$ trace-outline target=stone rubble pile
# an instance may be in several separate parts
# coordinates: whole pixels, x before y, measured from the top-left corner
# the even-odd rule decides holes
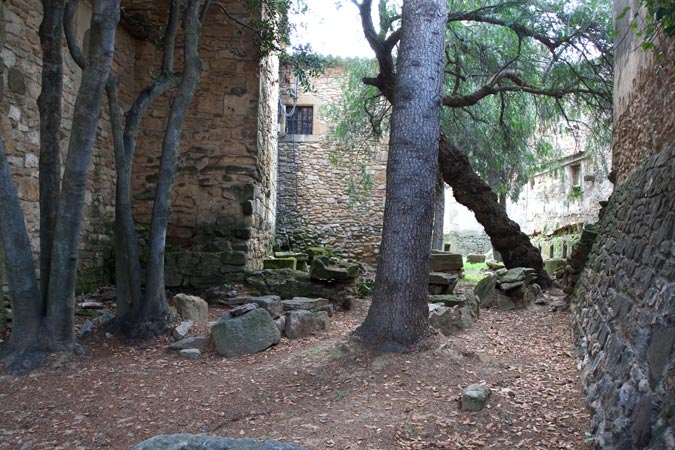
[[[536,271],[531,268],[516,267],[508,270],[504,268],[497,270],[494,276],[488,276],[479,281],[474,290],[480,301],[480,307],[485,308],[495,307],[501,310],[510,310],[521,307],[536,301],[541,292],[540,286],[533,282],[537,279]]]

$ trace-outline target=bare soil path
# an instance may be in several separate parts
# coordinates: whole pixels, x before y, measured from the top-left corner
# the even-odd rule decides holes
[[[521,311],[485,311],[471,330],[448,339],[438,335],[435,349],[413,353],[376,355],[354,351],[341,344],[364,317],[368,303],[358,300],[351,311],[335,314],[330,329],[306,340],[283,341],[276,347],[256,355],[227,359],[209,354],[197,360],[185,360],[166,349],[169,340],[134,346],[104,339],[87,341],[92,356],[68,362],[59,368],[40,371],[22,379],[0,374],[0,449],[127,449],[152,435],[167,433],[207,433],[224,436],[282,440],[320,449],[591,449],[584,436],[589,422],[571,348],[567,312],[549,312],[547,307],[533,306]],[[493,390],[486,409],[477,413],[461,412],[458,401],[465,386],[483,381]]]

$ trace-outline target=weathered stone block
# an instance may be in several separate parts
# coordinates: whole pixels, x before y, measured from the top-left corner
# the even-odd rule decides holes
[[[486,261],[486,259],[485,255],[479,254],[470,254],[468,255],[467,256],[467,262],[472,263],[482,263]]]
[[[267,258],[263,260],[263,269],[270,269],[274,270],[279,269],[287,269],[296,270],[297,262],[295,258],[290,257],[288,258]]]
[[[281,302],[284,311],[309,310],[312,311],[317,311],[324,307],[331,305],[329,299],[320,298],[294,297],[294,298],[289,300],[284,300]]]
[[[316,256],[312,261],[310,271],[311,278],[319,280],[330,281],[346,281],[353,280],[358,276],[360,269],[359,265],[336,259],[324,256]]]
[[[207,350],[209,343],[209,337],[201,335],[182,339],[171,344],[169,348],[174,350],[191,349],[198,349],[201,351]]]
[[[314,312],[303,310],[299,310],[295,311],[291,311],[286,317],[284,334],[290,339],[297,339],[309,336],[319,331],[326,329],[329,321],[328,315],[325,311]]]
[[[208,303],[199,297],[187,295],[182,293],[176,295],[174,298],[174,303],[179,314],[184,320],[201,321],[208,321]]]
[[[266,295],[268,296],[250,297],[245,297],[227,298],[219,300],[219,303],[228,306],[236,306],[249,303],[253,303],[268,311],[272,317],[277,317],[283,312],[282,303],[280,297],[276,295]]]
[[[463,259],[461,254],[456,254],[441,252],[436,253],[432,253],[431,258],[431,272],[451,272],[461,270],[463,267]]]
[[[246,314],[235,317],[224,317],[211,328],[212,339],[217,353],[226,357],[231,357],[259,352],[279,342],[280,338],[280,333],[274,321],[268,312],[261,307]]]

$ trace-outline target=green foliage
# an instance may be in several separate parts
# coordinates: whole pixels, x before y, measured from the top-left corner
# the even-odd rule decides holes
[[[479,263],[474,263],[466,262],[466,260],[463,264],[463,270],[468,271],[472,271],[487,270],[489,269],[486,263],[485,262]]]
[[[652,51],[655,49],[654,40],[661,30],[667,37],[675,37],[675,3],[671,0],[640,0],[637,11],[634,14],[630,23],[630,28],[635,32],[637,37],[643,39],[641,46],[645,51]],[[625,18],[627,14],[631,11],[631,6],[626,6],[615,19],[619,21]],[[640,8],[645,8],[647,12],[641,19],[640,12]],[[663,58],[664,54],[660,53],[656,56]],[[675,55],[672,55],[673,63],[675,66]]]
[[[373,154],[373,147],[383,144],[385,138],[388,134],[390,106],[380,95],[376,88],[362,83],[362,78],[375,69],[375,61],[361,59],[346,61],[344,65],[345,76],[339,101],[326,107],[326,116],[333,125],[327,139],[333,150],[329,157],[332,163],[348,170],[347,192],[352,206],[357,203],[362,203],[369,199],[373,186],[371,169]]]

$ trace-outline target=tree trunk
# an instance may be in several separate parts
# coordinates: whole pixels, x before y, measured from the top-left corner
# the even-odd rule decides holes
[[[452,187],[454,195],[457,201],[473,211],[478,221],[484,228],[491,240],[493,246],[502,256],[506,268],[519,267],[532,267],[538,272],[538,283],[544,288],[552,287],[552,281],[544,269],[541,255],[532,244],[528,236],[520,230],[519,225],[508,217],[505,210],[499,202],[497,196],[487,184],[474,172],[466,155],[448,141],[447,137],[443,133],[440,140],[439,161],[441,172],[445,181]]]
[[[437,175],[436,184],[436,191],[434,209],[434,225],[432,237],[432,249],[439,250],[443,250],[444,238],[444,226],[445,204],[445,183],[439,170]]]
[[[12,313],[12,331],[9,343],[9,351],[20,354],[40,347],[40,332],[42,312],[42,306],[28,234],[26,229],[22,210],[5,152],[4,139],[0,133],[0,207],[3,211],[0,215],[0,239],[4,256],[6,277],[8,284]]]
[[[61,104],[63,79],[62,37],[63,31],[64,0],[42,0],[44,14],[39,31],[42,54],[41,92],[38,101],[40,120],[39,186],[40,204],[40,281],[43,310],[46,305],[49,280],[51,253],[54,229],[57,219],[60,189],[61,162],[60,151],[62,108]]]
[[[402,31],[393,106],[390,146],[387,168],[387,187],[381,248],[372,302],[365,322],[354,332],[367,347],[382,351],[405,351],[410,349],[428,334],[427,288],[429,272],[431,235],[437,167],[441,104],[440,98],[443,75],[444,40],[447,5],[445,0],[410,0],[403,3]]]
[[[145,298],[141,313],[143,319],[150,321],[163,321],[168,308],[166,300],[164,276],[164,263],[166,232],[171,209],[171,197],[174,179],[177,168],[177,156],[184,119],[198,85],[201,69],[201,61],[198,54],[199,35],[201,30],[199,15],[200,0],[187,0],[183,22],[184,37],[184,65],[182,79],[172,103],[164,138],[160,162],[159,175],[156,187],[150,230],[148,261],[146,271],[146,287]]]
[[[87,175],[100,112],[101,98],[111,67],[114,50],[115,33],[120,13],[120,0],[97,0],[93,6],[91,29],[90,51],[76,100],[73,117],[73,121],[59,203],[58,218],[55,228],[50,273],[47,312],[47,323],[50,328],[53,350],[63,350],[70,348],[74,342],[74,294],[77,268],[78,248],[84,200],[87,184]]]

